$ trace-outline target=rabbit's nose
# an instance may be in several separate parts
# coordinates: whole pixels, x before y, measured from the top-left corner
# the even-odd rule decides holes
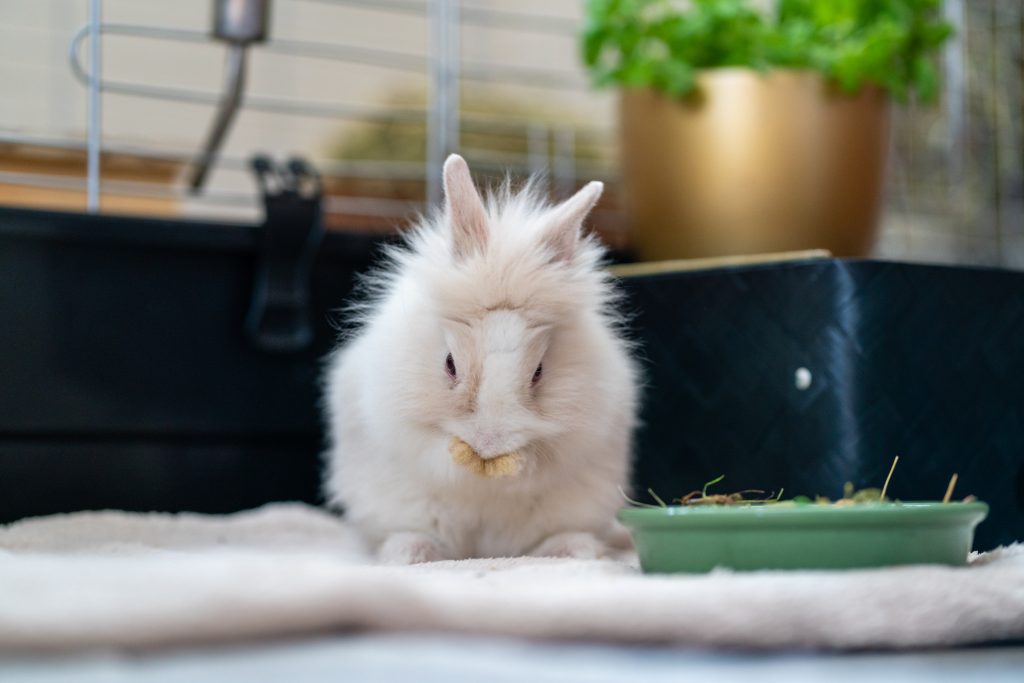
[[[479,431],[473,440],[472,445],[479,455],[484,458],[493,457],[503,454],[515,449],[511,439],[508,434],[502,432],[490,431]]]
[[[496,454],[495,450],[501,440],[498,434],[491,432],[478,432],[474,440],[474,446],[477,453],[484,457]]]

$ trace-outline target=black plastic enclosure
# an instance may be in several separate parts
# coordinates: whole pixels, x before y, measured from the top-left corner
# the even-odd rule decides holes
[[[265,351],[250,341],[245,330],[262,244],[260,227],[0,209],[0,523],[32,515],[86,509],[233,511],[275,500],[318,501],[322,425],[318,414],[319,378],[323,360],[346,322],[339,310],[350,295],[356,274],[368,269],[379,253],[379,239],[327,233],[312,262],[309,297],[314,336],[311,346],[296,352]],[[1024,536],[1024,273],[863,261],[826,260],[642,276],[622,280],[645,373],[643,425],[636,436],[636,495],[651,487],[664,498],[678,497],[723,473],[722,490],[754,488],[836,496],[847,479],[859,486],[881,486],[894,455],[902,456],[889,493],[904,500],[941,498],[951,474],[959,473],[958,497],[971,493],[991,504],[990,519],[979,527],[976,545],[983,550]]]

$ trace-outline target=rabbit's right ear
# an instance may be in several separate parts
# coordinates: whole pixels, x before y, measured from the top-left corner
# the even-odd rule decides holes
[[[445,212],[452,231],[452,243],[453,253],[457,260],[485,251],[488,237],[488,226],[487,215],[482,201],[473,183],[467,163],[461,156],[452,153],[444,163],[443,174],[445,201]]]
[[[483,252],[487,245],[487,214],[469,172],[469,167],[464,159],[458,155],[451,155],[444,163],[444,212],[452,227],[452,250],[458,260]]]

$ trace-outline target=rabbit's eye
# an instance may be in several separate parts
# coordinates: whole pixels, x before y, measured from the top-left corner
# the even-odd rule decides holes
[[[543,370],[542,364],[539,364],[536,369],[534,373],[532,378],[532,382],[534,383],[538,382],[541,378]]]
[[[453,357],[451,353],[449,353],[446,358],[445,367],[446,371],[450,378],[455,379],[457,374],[456,367],[454,363]]]

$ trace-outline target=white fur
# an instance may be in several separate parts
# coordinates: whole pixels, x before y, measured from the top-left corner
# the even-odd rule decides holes
[[[403,248],[392,252],[390,264],[371,281],[372,292],[360,309],[361,325],[330,358],[326,378],[326,403],[330,441],[325,488],[329,504],[340,508],[387,562],[541,554],[597,555],[606,544],[622,540],[613,518],[629,478],[631,439],[636,414],[637,371],[619,329],[612,283],[599,264],[605,252],[594,238],[581,236],[581,223],[601,193],[601,183],[592,183],[558,207],[546,206],[529,187],[514,193],[508,183],[481,202],[462,158],[452,155],[445,166],[446,208],[415,227]],[[487,458],[516,449],[524,456],[524,470],[515,477],[484,479],[454,464],[447,448],[451,437],[458,436]],[[444,369],[448,352],[452,354],[458,372],[454,381]],[[530,380],[542,361],[542,375],[536,385]],[[469,222],[453,229],[452,217]]]

